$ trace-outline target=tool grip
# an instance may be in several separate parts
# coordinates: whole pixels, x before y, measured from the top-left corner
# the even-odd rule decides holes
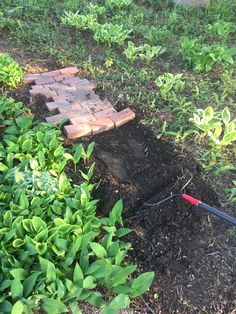
[[[199,202],[198,207],[199,208],[200,208],[204,209],[220,218],[221,218],[230,223],[231,223],[236,226],[236,218],[233,217],[217,209],[210,206],[209,205],[202,202]]]
[[[193,197],[186,194],[182,194],[181,197],[190,203],[198,207],[208,211],[209,212],[215,215],[220,218],[221,218],[230,223],[231,223],[236,226],[236,218],[233,217],[215,208],[208,205]]]

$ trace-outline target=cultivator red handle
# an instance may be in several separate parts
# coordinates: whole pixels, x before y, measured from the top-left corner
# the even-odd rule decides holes
[[[193,197],[186,194],[181,194],[181,197],[190,203],[199,208],[201,208],[208,211],[209,212],[217,216],[218,217],[223,219],[230,223],[231,223],[236,226],[236,218],[233,217],[215,208],[208,205]]]

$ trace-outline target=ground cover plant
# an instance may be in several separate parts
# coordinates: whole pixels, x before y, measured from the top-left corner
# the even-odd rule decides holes
[[[11,87],[16,87],[18,83],[22,81],[23,76],[23,72],[18,64],[13,60],[9,54],[5,53],[1,53],[0,56],[0,83],[2,86]]]
[[[98,84],[98,93],[106,97],[120,109],[127,105],[131,106],[140,114],[141,122],[151,129],[157,138],[173,142],[182,153],[186,149],[193,154],[204,170],[205,175],[219,193],[221,205],[234,209],[235,195],[235,156],[236,152],[234,136],[235,121],[235,91],[236,87],[235,70],[235,41],[236,37],[235,16],[236,4],[234,0],[214,0],[201,10],[190,7],[177,6],[170,0],[102,1],[54,1],[17,0],[15,1],[3,0],[0,4],[0,31],[16,45],[36,57],[65,65],[74,64],[81,68],[85,76],[96,80]],[[36,186],[42,184],[36,177]],[[188,311],[188,301],[183,310]]]
[[[92,198],[92,192],[96,185],[92,183],[93,165],[82,171],[80,162],[88,163],[94,147],[92,142],[86,150],[81,144],[74,147],[74,153],[63,148],[60,130],[41,122],[34,122],[28,110],[24,108],[22,103],[18,103],[11,99],[4,97],[0,99],[1,110],[0,180],[1,190],[0,197],[1,207],[0,230],[1,247],[0,252],[1,259],[0,284],[0,312],[13,314],[32,313],[41,308],[47,313],[61,313],[69,311],[73,313],[81,313],[78,302],[85,301],[97,307],[103,308],[103,313],[115,313],[119,310],[128,306],[131,298],[136,297],[146,291],[151,285],[154,275],[151,271],[131,280],[131,275],[136,269],[136,265],[129,264],[125,260],[126,253],[131,247],[130,243],[123,242],[121,238],[133,230],[124,227],[122,219],[122,201],[117,202],[107,218],[99,218],[96,214],[96,205],[98,201]],[[77,185],[72,185],[64,170],[69,159],[81,175],[81,183]],[[110,291],[110,300],[106,300],[103,295],[103,289]]]

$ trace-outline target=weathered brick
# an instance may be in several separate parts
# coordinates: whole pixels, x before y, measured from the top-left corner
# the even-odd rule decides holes
[[[53,110],[57,109],[62,106],[66,106],[69,105],[69,102],[65,100],[60,100],[62,101],[58,101],[50,102],[46,103],[46,105],[49,111],[53,111]]]
[[[88,109],[92,112],[91,113],[95,114],[97,112],[110,108],[108,105],[103,103],[104,102],[96,103],[89,103],[88,101],[86,102],[82,102],[81,104],[82,108],[87,109]]]
[[[96,121],[95,117],[91,114],[81,114],[75,117],[71,118],[70,119],[71,124],[75,125],[82,124],[88,124],[89,122]]]
[[[89,126],[90,126],[92,130],[92,134],[97,134],[114,128],[114,123],[111,119],[107,118],[100,118],[95,121],[89,122]]]
[[[87,125],[68,125],[64,127],[64,129],[68,139],[73,139],[78,138],[83,136],[87,136],[91,135],[91,130],[90,126],[86,124]]]
[[[110,108],[103,110],[102,110],[95,113],[94,114],[95,118],[107,118],[115,114],[116,113],[118,112],[113,108],[108,107]]]
[[[37,85],[45,85],[50,84],[55,82],[54,78],[50,77],[47,78],[37,79],[35,81],[36,86]]]
[[[53,91],[49,89],[45,88],[41,86],[36,87],[38,88],[35,87],[33,88],[29,91],[31,96],[36,96],[40,95],[46,97],[48,99],[52,98],[52,97],[57,95],[56,91]]]
[[[122,125],[135,118],[135,114],[131,109],[127,108],[123,110],[111,116],[110,115],[110,119],[114,122],[116,127],[118,127]]]
[[[72,76],[68,74],[69,75],[61,75],[55,76],[53,77],[56,82],[60,82],[66,79],[71,78],[72,78]]]
[[[59,110],[60,113],[64,113],[70,111],[80,110],[83,108],[78,104],[68,104],[70,105],[62,106],[60,107]]]
[[[46,118],[46,121],[52,123],[56,125],[60,123],[62,120],[66,119],[68,120],[75,117],[78,117],[78,111],[69,111],[71,112],[62,113],[54,115],[50,117]]]
[[[56,70],[52,71],[41,73],[41,76],[44,78],[52,77],[61,75],[62,74],[58,71],[60,70]]]
[[[41,74],[26,74],[24,77],[24,84],[28,84],[32,83],[37,79],[41,79],[41,77],[42,79]]]
[[[70,67],[64,68],[59,70],[61,74],[61,75],[65,75],[66,73],[66,75],[71,74],[69,75],[76,74],[80,71],[79,70],[77,67],[72,66]]]
[[[74,87],[69,86],[59,82],[55,82],[57,83],[53,83],[46,85],[46,86],[53,90],[57,90],[58,92],[62,93],[66,91],[66,92],[70,91],[68,92],[72,92],[76,91],[76,88]]]
[[[88,81],[87,79],[81,79],[78,77],[73,77],[71,78],[70,78],[63,80],[64,85],[65,84],[69,84],[67,85],[83,88],[87,88],[89,90],[96,88],[96,83]]]
[[[74,96],[70,93],[63,93],[65,94],[58,95],[53,97],[53,101],[69,100],[74,100]]]

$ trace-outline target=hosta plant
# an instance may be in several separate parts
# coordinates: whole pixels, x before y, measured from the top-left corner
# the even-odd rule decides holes
[[[10,55],[6,53],[0,53],[0,86],[2,85],[7,87],[14,88],[18,85],[17,84],[21,82],[23,78],[23,72],[21,68],[17,62],[13,59],[12,59]]]
[[[229,110],[226,106],[222,112],[215,112],[211,106],[209,106],[204,110],[200,109],[194,114],[194,118],[191,120],[198,129],[200,133],[198,133],[201,138],[205,138],[209,140],[211,144],[219,148],[227,146],[232,144],[236,139],[236,119],[231,119],[231,115]]]
[[[125,49],[124,53],[126,56],[126,58],[132,62],[133,62],[140,59],[141,60],[145,61],[148,63],[155,57],[157,57],[162,54],[166,51],[166,49],[161,47],[162,46],[150,46],[149,44],[145,44],[140,46],[135,46],[133,42],[129,41],[128,43],[128,47]]]
[[[105,4],[111,9],[122,9],[128,7],[132,2],[132,0],[105,0]]]
[[[209,27],[207,29],[209,34],[214,36],[218,36],[222,38],[224,40],[226,40],[229,34],[232,33],[236,32],[236,28],[235,24],[231,22],[227,22],[220,20],[219,20],[214,23],[207,26]]]
[[[85,15],[79,14],[79,10],[75,13],[74,13],[70,11],[65,11],[64,15],[61,18],[62,23],[65,25],[72,26],[79,30],[84,30],[88,28],[90,24],[94,23],[96,20],[96,15],[92,14]]]
[[[183,38],[180,51],[184,59],[193,67],[194,71],[199,72],[205,71],[207,72],[213,69],[214,64],[219,63],[223,64],[225,63],[234,64],[233,56],[236,54],[236,48],[229,48],[215,44],[216,45],[203,45],[196,41],[198,40],[191,40],[188,38]]]
[[[128,37],[131,32],[131,30],[124,30],[122,25],[113,24],[109,23],[104,23],[106,24],[99,24],[95,25],[94,34],[94,39],[99,43],[103,43],[108,45],[109,46],[116,44],[121,46]]]
[[[129,306],[130,300],[145,292],[151,285],[154,275],[151,271],[135,278],[136,265],[129,264],[125,259],[127,252],[131,248],[131,244],[124,241],[123,237],[132,231],[123,226],[122,215],[122,202],[118,201],[110,212],[108,217],[101,218],[96,215],[96,205],[98,201],[92,198],[92,193],[95,185],[92,181],[94,165],[87,165],[95,144],[90,144],[86,150],[81,144],[70,151],[63,147],[60,131],[45,123],[33,122],[32,117],[10,115],[10,119],[5,119],[5,130],[1,133],[0,156],[0,202],[1,206],[0,221],[0,313],[7,314],[29,314],[41,311],[52,314],[58,314],[67,312],[81,314],[80,302],[86,302],[101,309],[103,314],[115,314],[121,309]],[[64,171],[68,161],[75,165],[75,171],[79,176],[78,185],[74,185]],[[81,162],[85,163],[82,170]],[[16,109],[20,106],[16,103]]]
[[[160,76],[155,80],[155,84],[159,87],[162,97],[165,99],[169,98],[169,97],[171,94],[171,92],[177,92],[183,90],[185,83],[181,78],[182,78],[182,74],[177,74],[175,75],[171,73],[166,73]]]

